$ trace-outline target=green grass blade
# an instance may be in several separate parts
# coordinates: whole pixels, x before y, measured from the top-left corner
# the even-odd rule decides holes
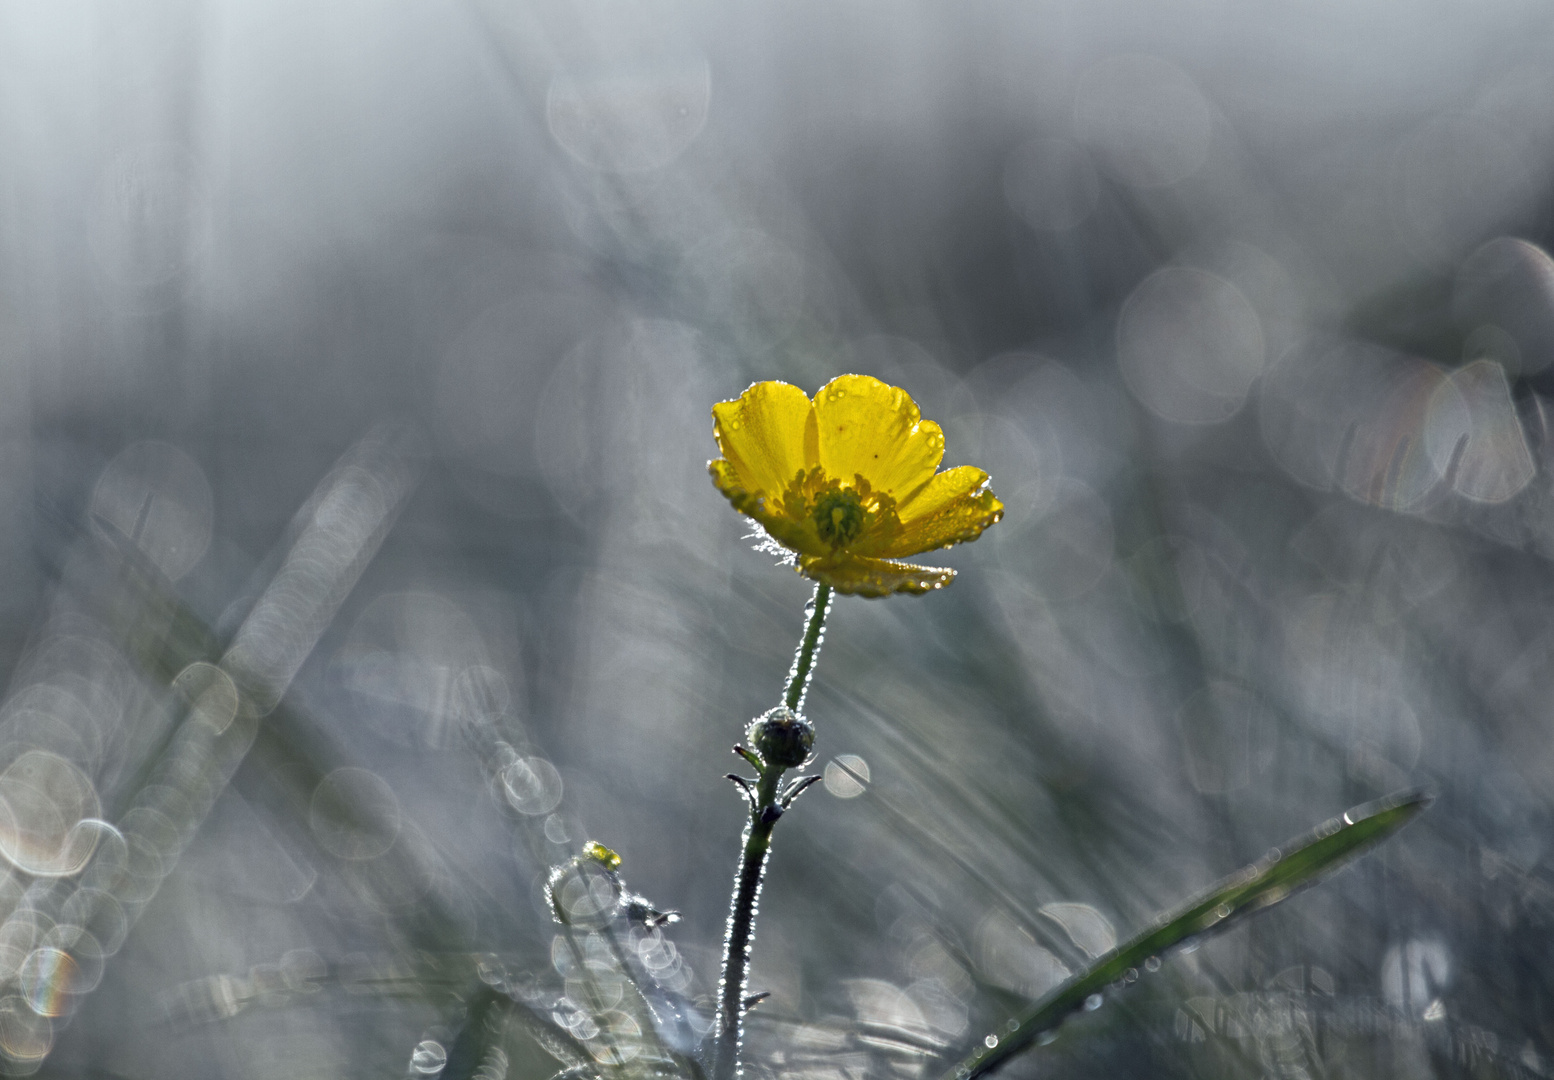
[[[1171,949],[1227,928],[1242,917],[1268,908],[1302,888],[1314,884],[1352,858],[1391,836],[1429,806],[1432,797],[1422,792],[1405,792],[1354,808],[1278,848],[1157,921],[1151,928],[1104,956],[1018,1016],[1012,1032],[989,1037],[995,1045],[981,1047],[946,1075],[945,1080],[973,1080],[992,1071],[1043,1035],[1056,1029],[1067,1017],[1114,983],[1136,979],[1138,968]]]

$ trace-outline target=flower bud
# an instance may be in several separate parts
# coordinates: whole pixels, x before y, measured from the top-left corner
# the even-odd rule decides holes
[[[813,725],[803,717],[785,706],[777,706],[753,720],[746,735],[753,748],[768,766],[785,769],[801,766],[810,759],[815,736]]]

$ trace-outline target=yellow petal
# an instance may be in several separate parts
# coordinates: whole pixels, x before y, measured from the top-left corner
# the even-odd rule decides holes
[[[921,594],[940,589],[949,584],[956,574],[953,569],[918,566],[886,559],[862,558],[845,553],[831,556],[799,558],[799,571],[805,576],[828,585],[840,593],[876,598],[898,593]]]
[[[860,474],[877,490],[888,494],[900,504],[914,496],[933,476],[943,455],[943,436],[938,424],[922,420],[917,406],[906,392],[868,376],[844,375],[831,381],[817,393],[814,404],[818,428],[819,462],[829,477],[848,482]]]
[[[984,530],[1002,517],[1004,507],[987,485],[989,476],[982,470],[968,465],[938,473],[907,505],[898,507],[900,526],[875,538],[869,537],[851,548],[855,553],[866,556],[904,557],[962,542],[974,541]]]
[[[714,435],[724,456],[733,467],[743,488],[753,494],[778,496],[800,471],[815,464],[813,409],[810,400],[799,387],[776,381],[754,383],[738,399],[713,405]],[[811,460],[806,461],[806,440]]]
[[[820,543],[812,528],[781,513],[780,498],[750,491],[743,484],[736,468],[730,461],[719,459],[707,463],[715,486],[739,512],[755,520],[778,542],[791,550],[804,554],[820,555],[830,548]]]

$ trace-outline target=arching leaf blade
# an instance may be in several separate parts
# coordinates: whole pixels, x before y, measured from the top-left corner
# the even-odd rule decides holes
[[[1102,957],[1016,1017],[1014,1030],[996,1037],[993,1046],[984,1045],[946,1074],[944,1080],[971,1080],[987,1074],[1060,1025],[1071,1014],[1083,1008],[1087,1000],[1169,950],[1229,928],[1245,916],[1266,909],[1320,880],[1397,832],[1431,804],[1432,795],[1411,790],[1358,806],[1277,848],[1156,921],[1150,928]]]

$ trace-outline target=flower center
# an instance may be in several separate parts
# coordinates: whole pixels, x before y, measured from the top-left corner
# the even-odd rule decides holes
[[[865,524],[865,513],[860,496],[855,490],[848,488],[838,488],[821,494],[815,501],[812,512],[812,517],[820,538],[836,548],[844,547],[857,537]]]

